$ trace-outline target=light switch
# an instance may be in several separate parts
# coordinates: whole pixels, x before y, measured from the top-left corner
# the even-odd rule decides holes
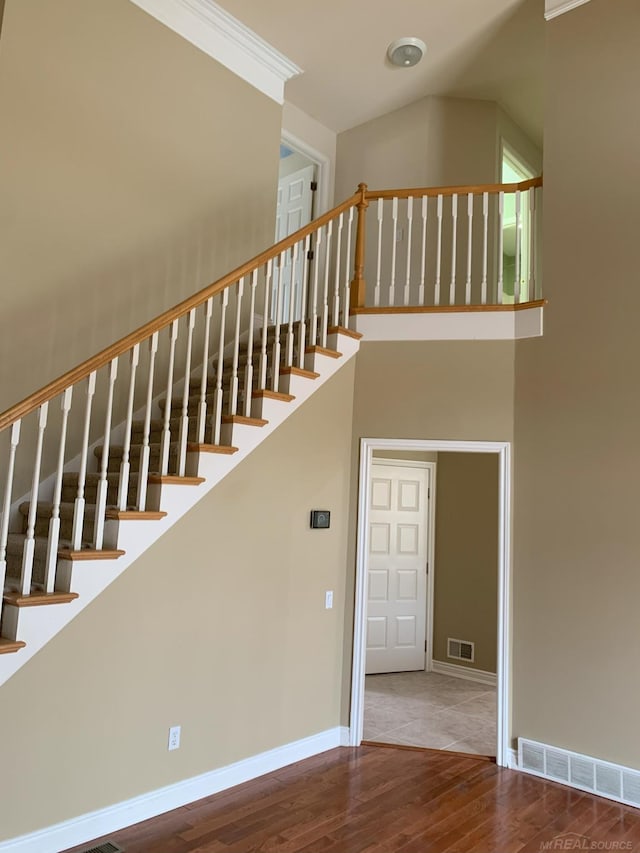
[[[325,609],[332,609],[333,605],[333,591],[326,591],[325,596]]]

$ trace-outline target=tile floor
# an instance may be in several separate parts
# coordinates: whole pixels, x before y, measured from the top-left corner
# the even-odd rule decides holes
[[[486,755],[496,755],[496,689],[489,686],[435,673],[413,672],[405,673],[366,675],[365,689],[364,738],[369,740]]]

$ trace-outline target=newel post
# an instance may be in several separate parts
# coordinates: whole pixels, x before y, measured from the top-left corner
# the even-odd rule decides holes
[[[364,276],[365,254],[366,220],[366,211],[369,205],[369,201],[366,197],[367,185],[361,182],[358,187],[361,197],[356,206],[358,212],[356,238],[354,258],[354,276],[350,286],[350,309],[353,310],[365,306],[366,286]]]

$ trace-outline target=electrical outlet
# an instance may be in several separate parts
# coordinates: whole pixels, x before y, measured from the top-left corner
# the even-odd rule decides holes
[[[177,749],[180,747],[181,727],[179,726],[174,726],[169,729],[168,748],[169,751]]]
[[[332,609],[333,605],[333,591],[326,591],[325,596],[325,609]]]

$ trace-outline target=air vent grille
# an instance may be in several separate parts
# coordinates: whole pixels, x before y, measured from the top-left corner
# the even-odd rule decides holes
[[[86,848],[87,849],[79,852],[81,853],[124,853],[124,848],[121,847],[110,841],[106,841],[99,845]]]
[[[518,768],[526,772],[556,781],[620,802],[638,807],[640,803],[640,771],[603,761],[590,757],[525,739],[518,738]]]
[[[448,644],[447,657],[458,660],[463,660],[469,662],[474,662],[474,644],[473,642],[450,638],[448,638]]]

